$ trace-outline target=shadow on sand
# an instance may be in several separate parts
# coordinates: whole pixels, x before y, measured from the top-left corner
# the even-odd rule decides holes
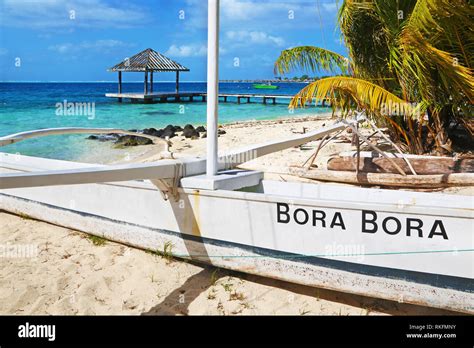
[[[460,313],[439,309],[403,303],[334,291],[320,288],[316,288],[248,274],[220,269],[210,266],[204,266],[201,264],[189,262],[203,268],[200,272],[188,278],[184,284],[169,294],[157,305],[141,315],[189,315],[189,305],[201,294],[207,291],[214,285],[212,279],[214,271],[218,270],[219,279],[230,276],[236,278],[244,280],[247,282],[268,286],[270,290],[262,290],[258,297],[262,297],[267,293],[272,289],[276,288],[288,291],[296,295],[302,295],[324,300],[339,304],[360,308],[361,315],[369,314],[371,312],[376,312],[391,315],[459,315]],[[271,314],[259,310],[256,314],[263,315]]]
[[[188,315],[189,311],[188,307],[200,294],[204,292],[212,286],[211,280],[213,269],[212,267],[204,267],[201,271],[188,278],[179,288],[177,288],[165,297],[161,303],[152,308],[147,312],[142,313],[142,315]]]

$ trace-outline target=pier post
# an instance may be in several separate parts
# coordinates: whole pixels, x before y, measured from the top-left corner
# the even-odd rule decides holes
[[[263,97],[263,104],[267,104],[267,98],[265,97]]]
[[[237,97],[237,103],[240,104],[241,103],[240,98],[241,97]]]
[[[247,103],[250,103],[250,97],[247,97]]]
[[[273,104],[276,104],[276,98],[273,98]]]

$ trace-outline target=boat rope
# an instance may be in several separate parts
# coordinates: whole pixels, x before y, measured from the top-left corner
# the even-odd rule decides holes
[[[181,178],[182,178],[186,175],[185,170],[186,166],[181,162],[180,163],[179,161],[175,163],[174,168],[174,175],[171,188],[171,192],[172,196],[175,198],[175,202],[179,200],[179,185]]]
[[[177,202],[179,199],[179,187],[180,181],[186,174],[186,167],[183,162],[178,161],[174,163],[173,170],[173,175],[171,178],[161,179],[150,179],[150,182],[154,184],[157,187],[165,201],[168,201],[170,194]]]

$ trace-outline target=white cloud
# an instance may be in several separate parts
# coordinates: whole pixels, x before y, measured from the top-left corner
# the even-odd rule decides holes
[[[49,46],[48,49],[55,51],[61,54],[67,54],[74,53],[86,50],[99,50],[102,52],[107,52],[113,49],[123,47],[129,47],[134,45],[123,42],[119,40],[98,40],[93,42],[89,41],[84,41],[80,43],[76,44],[70,43],[65,43],[54,45]]]
[[[125,47],[130,46],[132,45],[119,40],[115,40],[109,39],[107,40],[99,40],[92,42],[84,41],[81,45],[82,48],[98,48],[103,49],[101,48],[106,48]]]
[[[24,27],[26,26],[39,29],[44,29],[59,28],[71,26],[88,27],[106,27],[123,28],[138,25],[144,22],[147,18],[146,11],[135,6],[127,5],[113,6],[106,3],[102,0],[3,0],[2,7],[2,12],[0,15],[0,25],[18,27]]]
[[[221,24],[221,28],[230,23],[234,23],[240,21],[247,21],[258,18],[269,18],[278,10],[285,18],[289,9],[301,8],[299,5],[288,4],[288,0],[221,0],[220,6]],[[190,29],[207,27],[207,1],[203,0],[185,0],[185,5],[186,19],[184,23]]]
[[[173,44],[169,48],[165,54],[170,56],[177,57],[185,57],[206,56],[207,54],[207,47],[204,45],[182,45],[178,46]]]
[[[318,4],[317,0],[221,0],[221,30],[240,30],[244,24],[247,30],[253,30],[264,31],[268,28],[273,28],[273,30],[294,30],[298,29],[302,30],[319,27]],[[202,0],[186,0],[186,13],[188,13],[185,23],[186,27],[191,30],[198,28],[204,29],[207,25],[207,8],[206,1]],[[319,0],[319,8],[323,25],[330,25],[333,29],[336,24],[334,20],[334,13],[337,7],[333,0]]]
[[[273,19],[282,22],[288,20],[291,12],[295,19],[309,18],[317,15],[318,5],[321,12],[335,12],[338,7],[336,0],[312,0],[308,1],[304,0],[297,1],[279,0],[222,0],[221,5],[221,13],[225,20],[244,21],[248,21],[260,18],[265,18],[269,20]]]
[[[223,17],[228,18],[235,20],[249,20],[277,11],[287,11],[296,7],[291,4],[275,1],[271,2],[259,1],[237,0],[222,0],[221,10]]]
[[[285,44],[285,40],[283,38],[270,35],[265,32],[261,31],[248,31],[242,30],[240,31],[227,31],[225,35],[227,39],[240,43],[261,44],[269,44],[280,47]]]
[[[66,43],[62,44],[54,45],[48,47],[49,50],[55,51],[61,54],[65,54],[69,53],[74,50],[74,49],[76,46],[70,43]]]
[[[338,9],[338,4],[335,2],[331,2],[333,3],[321,3],[322,9],[328,12],[336,12]]]

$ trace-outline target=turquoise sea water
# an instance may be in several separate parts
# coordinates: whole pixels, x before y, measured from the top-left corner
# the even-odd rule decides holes
[[[132,129],[161,128],[169,124],[185,126],[185,124],[204,125],[206,121],[206,104],[201,102],[160,103],[154,104],[118,103],[115,99],[105,98],[105,93],[116,92],[118,86],[114,83],[0,83],[0,136],[30,130],[57,127],[83,127]],[[0,148],[0,152],[17,153],[34,156],[68,160],[76,160],[83,157],[89,151],[112,151],[110,144],[96,142],[85,139],[88,135],[61,135],[27,140]],[[236,121],[284,118],[325,112],[329,109],[313,107],[289,113],[286,101],[275,105],[265,105],[259,102],[249,104],[219,103],[219,123],[223,124]],[[279,90],[254,90],[251,83],[220,83],[220,93],[288,94],[292,96],[306,84],[281,83]],[[65,103],[94,103],[94,115],[77,115],[58,114],[57,103]],[[206,92],[206,83],[181,83],[181,91]],[[175,83],[154,83],[154,92],[173,92]],[[124,83],[123,92],[143,92],[143,83]]]

